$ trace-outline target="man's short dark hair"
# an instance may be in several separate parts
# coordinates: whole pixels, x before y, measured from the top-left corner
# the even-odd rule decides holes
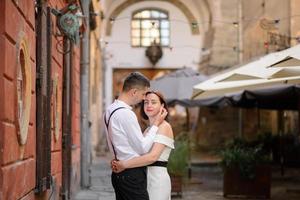
[[[131,72],[126,78],[123,85],[123,91],[126,92],[133,88],[141,88],[150,87],[150,82],[148,78],[147,78],[142,74],[138,72]]]

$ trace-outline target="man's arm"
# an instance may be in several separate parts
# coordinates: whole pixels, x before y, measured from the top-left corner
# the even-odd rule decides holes
[[[118,119],[120,124],[123,129],[123,130],[127,135],[128,141],[132,147],[137,153],[142,154],[149,152],[152,146],[158,127],[154,125],[150,127],[148,132],[146,133],[144,137],[136,116],[132,111],[128,110],[123,110],[124,114],[120,113],[120,115],[118,115]]]
[[[153,141],[158,129],[158,125],[160,125],[164,120],[167,115],[167,114],[166,110],[162,107],[154,122],[145,135],[144,136],[142,132],[136,116],[135,113],[130,110],[125,109],[120,112],[125,112],[118,115],[118,119],[123,130],[127,135],[128,141],[135,151],[140,154],[144,154],[150,151],[151,148],[153,144]]]
[[[137,167],[146,166],[153,163],[158,160],[158,159],[162,153],[165,147],[165,145],[160,143],[154,143],[154,144],[150,152],[141,156],[137,157],[127,160],[119,161],[113,160],[111,163],[112,169],[113,167],[114,172],[118,173],[128,168],[133,168]]]
[[[131,168],[139,167],[151,164],[158,160],[164,149],[165,149],[166,143],[160,142],[162,141],[157,141],[155,140],[154,144],[150,152],[141,156],[133,158],[128,160],[118,161],[114,161],[113,160],[112,165],[114,172],[118,173],[124,170],[124,169]],[[163,132],[166,137],[173,138],[173,132],[171,126],[167,125],[165,125],[159,127],[159,132]]]

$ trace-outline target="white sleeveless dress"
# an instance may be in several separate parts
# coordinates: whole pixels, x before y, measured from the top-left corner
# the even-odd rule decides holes
[[[152,200],[171,200],[171,184],[170,177],[167,171],[167,167],[153,166],[148,166],[147,169],[147,190],[149,194],[149,199]],[[168,159],[172,149],[174,149],[174,140],[166,136],[159,134],[157,134],[154,140],[154,142],[159,143],[166,145],[165,149],[163,151],[158,160],[161,161],[168,161]]]

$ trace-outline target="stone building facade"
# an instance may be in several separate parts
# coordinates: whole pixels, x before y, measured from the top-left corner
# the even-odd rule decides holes
[[[219,0],[207,1],[209,12],[212,17],[206,32],[212,33],[210,37],[205,37],[204,48],[210,49],[209,59],[204,64],[200,65],[200,69],[210,74],[236,65],[245,63],[271,52],[277,51],[299,43],[299,12],[298,8],[300,4],[297,0],[284,1],[276,0],[272,1],[260,0],[249,1],[241,0],[229,0],[225,1]],[[243,55],[239,61],[239,54]]]

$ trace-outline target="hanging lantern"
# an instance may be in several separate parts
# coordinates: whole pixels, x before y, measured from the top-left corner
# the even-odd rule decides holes
[[[68,37],[72,42],[77,44],[79,41],[79,30],[80,26],[78,18],[75,13],[78,8],[75,4],[71,4],[60,10],[58,10],[52,9],[52,13],[57,16],[57,25],[62,34]]]
[[[158,61],[163,56],[163,52],[161,46],[158,44],[157,44],[155,40],[151,43],[151,44],[146,50],[146,55],[152,64],[155,65]]]

